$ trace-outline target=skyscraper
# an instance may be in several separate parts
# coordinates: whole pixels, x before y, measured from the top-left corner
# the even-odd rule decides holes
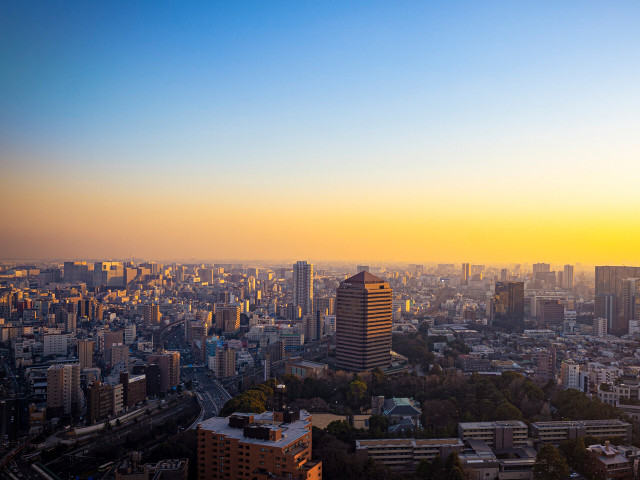
[[[612,266],[595,266],[595,318],[606,318],[609,332],[616,335],[626,332],[626,326],[620,322],[619,314],[624,313],[624,307],[622,303],[622,293],[624,279],[640,278],[640,267]]]
[[[524,282],[497,282],[495,286],[495,294],[492,299],[493,307],[493,323],[511,330],[517,329],[522,327],[524,320]]]
[[[563,277],[563,288],[568,290],[572,290],[574,285],[574,269],[573,265],[568,265],[568,264],[564,266]]]
[[[392,307],[392,290],[387,282],[367,272],[361,272],[342,282],[337,289],[336,310],[336,351],[339,367],[346,370],[357,371],[362,371],[378,367],[387,367],[390,363]]]
[[[470,264],[468,263],[463,263],[462,266],[461,283],[466,285],[468,282],[470,275]]]
[[[305,261],[298,261],[293,266],[293,304],[301,308],[303,316],[313,312],[313,265],[308,263]]]
[[[621,312],[627,322],[631,320],[640,320],[640,278],[631,278],[623,280],[620,299],[621,305]]]

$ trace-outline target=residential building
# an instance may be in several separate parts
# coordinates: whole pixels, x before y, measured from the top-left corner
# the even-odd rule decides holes
[[[159,305],[155,304],[144,304],[143,307],[143,320],[146,325],[152,325],[160,323],[162,315],[161,314]]]
[[[69,416],[79,413],[83,407],[84,397],[80,385],[80,364],[59,364],[48,367],[46,376],[47,380],[47,414],[49,418],[60,416]]]
[[[287,411],[281,402],[277,401],[274,411],[268,411],[261,414],[235,413],[228,418],[214,417],[200,423],[197,430],[198,442],[198,480],[233,479],[247,478],[258,480],[266,480],[276,478],[290,478],[310,480],[322,480],[322,463],[311,460],[312,453],[311,416],[305,411]]]
[[[180,381],[180,352],[176,351],[163,351],[162,353],[154,354],[148,356],[148,364],[158,364],[160,371],[160,392],[165,393],[169,390],[179,385]]]
[[[130,408],[142,402],[146,399],[146,379],[144,373],[143,375],[131,376],[129,372],[122,372],[120,375],[120,382],[123,387],[123,403],[125,407]]]
[[[310,264],[305,261],[298,261],[293,266],[293,305],[301,308],[301,312],[302,316],[314,313],[313,310],[313,295],[314,291],[313,284],[314,275],[313,270],[313,264]]]
[[[591,445],[586,448],[587,455],[585,461],[585,471],[595,480],[631,480],[634,478],[633,469],[627,458],[610,445],[608,441],[603,445]]]
[[[43,354],[46,356],[67,356],[68,334],[45,334],[43,338]]]
[[[78,357],[81,369],[93,367],[93,363],[94,349],[95,342],[92,340],[80,340],[78,343]]]

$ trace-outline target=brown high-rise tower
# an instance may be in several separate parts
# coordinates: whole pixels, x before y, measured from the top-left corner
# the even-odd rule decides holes
[[[377,367],[386,368],[390,365],[392,309],[392,290],[387,282],[367,272],[363,271],[341,283],[337,289],[336,308],[336,351],[339,368],[352,371],[363,371]]]

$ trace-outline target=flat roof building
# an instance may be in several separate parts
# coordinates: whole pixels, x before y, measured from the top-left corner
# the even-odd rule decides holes
[[[370,439],[356,440],[356,451],[364,451],[371,458],[394,470],[413,472],[421,459],[431,460],[439,456],[444,459],[452,452],[461,453],[465,444],[458,438],[430,439],[422,439],[406,438],[404,439]]]
[[[617,419],[611,419],[609,420],[595,420],[561,421],[537,422],[531,423],[531,432],[533,437],[539,439],[541,443],[549,443],[559,445],[564,440],[588,436],[605,439],[614,437],[618,438],[622,438],[629,443],[631,441],[632,425]]]
[[[490,447],[498,449],[506,449],[521,445],[526,445],[528,438],[528,426],[522,421],[511,420],[509,421],[475,422],[466,422],[458,424],[458,433],[460,438],[465,441],[472,440],[482,440]]]

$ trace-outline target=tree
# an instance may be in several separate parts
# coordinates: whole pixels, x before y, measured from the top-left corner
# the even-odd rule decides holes
[[[533,476],[535,480],[564,480],[569,476],[570,470],[565,459],[553,445],[547,444],[543,445],[538,454],[533,469]]]
[[[369,431],[375,436],[381,436],[387,433],[389,425],[389,421],[387,417],[380,415],[375,414],[370,416],[369,423]]]
[[[584,473],[584,466],[586,459],[586,450],[584,441],[582,437],[579,437],[576,442],[572,457],[573,457],[573,468],[580,473]]]
[[[495,420],[522,420],[523,418],[522,412],[516,407],[512,404],[508,402],[505,402],[496,409],[493,415]]]

